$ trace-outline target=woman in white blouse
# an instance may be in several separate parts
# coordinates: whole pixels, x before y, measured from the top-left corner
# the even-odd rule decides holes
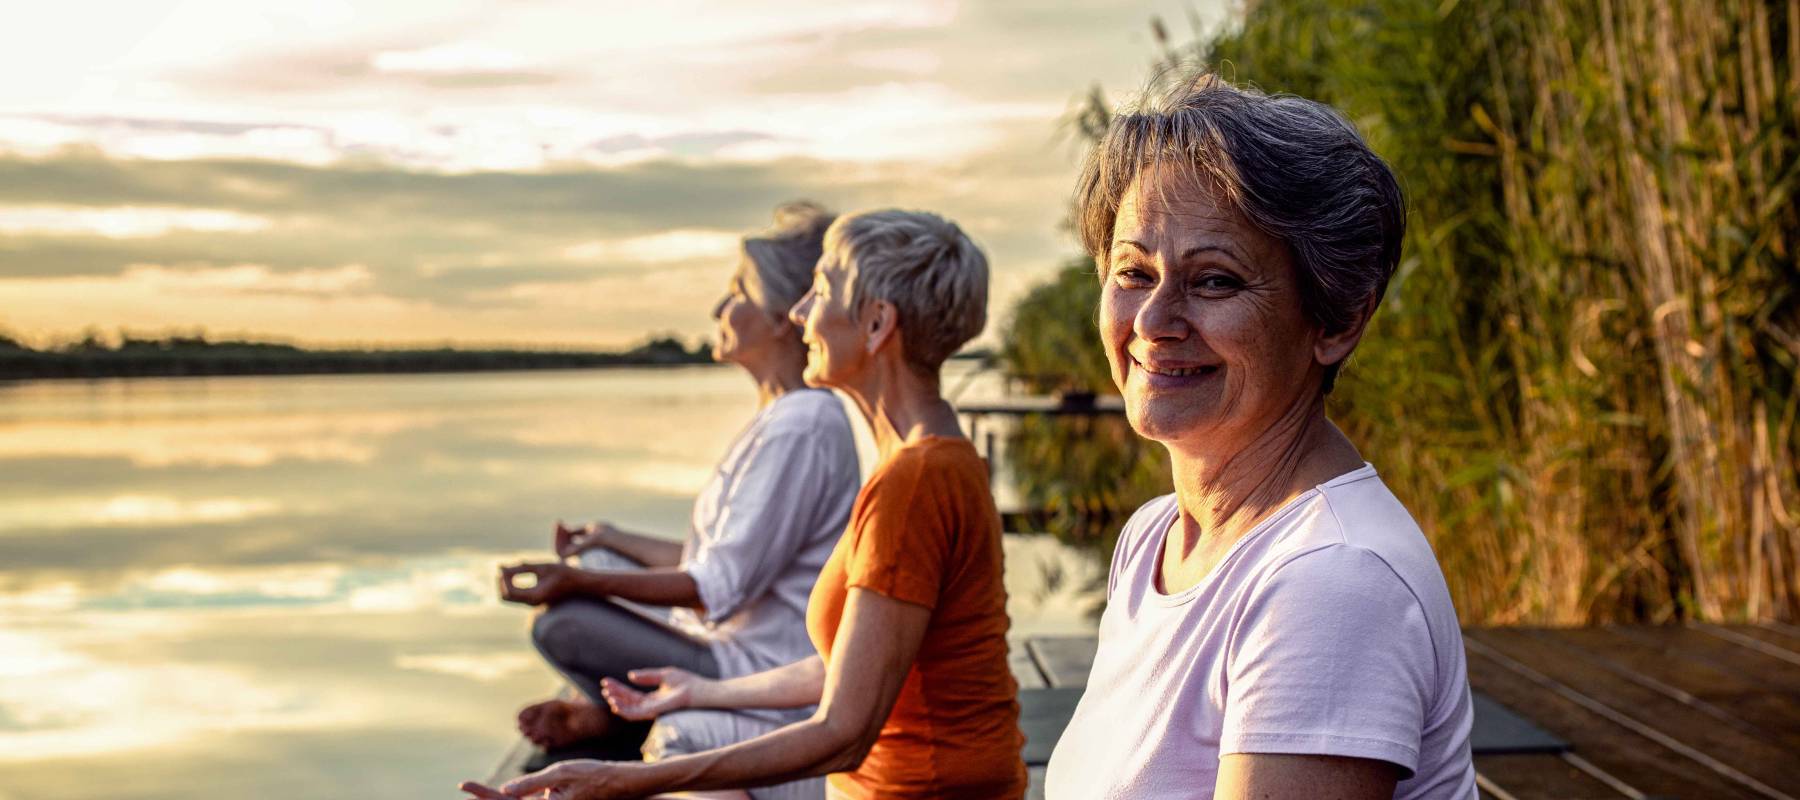
[[[842,405],[832,392],[805,386],[806,349],[785,313],[807,289],[832,216],[812,204],[796,203],[778,209],[773,230],[746,239],[727,294],[712,311],[718,325],[715,359],[744,368],[759,389],[759,410],[729,446],[695,505],[685,543],[627,532],[603,522],[576,529],[556,525],[556,551],[561,559],[580,557],[579,567],[560,561],[503,568],[500,587],[503,599],[543,607],[531,634],[542,655],[579,689],[579,696],[541,701],[519,712],[519,727],[526,736],[546,748],[600,738],[616,752],[642,746],[645,756],[655,758],[728,746],[808,716],[811,709],[682,712],[664,717],[651,728],[614,717],[601,696],[602,680],[624,681],[636,670],[672,665],[706,677],[725,679],[761,672],[816,655],[805,628],[806,599],[847,522],[861,480],[853,433]],[[817,779],[751,791],[754,798],[819,798],[824,788]],[[515,579],[525,573],[536,577],[528,588]]]

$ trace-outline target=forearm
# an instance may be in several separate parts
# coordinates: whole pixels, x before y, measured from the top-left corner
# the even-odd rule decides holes
[[[710,681],[698,686],[690,702],[692,707],[729,708],[800,708],[817,704],[821,701],[825,674],[822,658],[815,656],[769,670],[728,680]]]
[[[860,726],[832,722],[823,711],[812,718],[724,748],[645,763],[633,782],[634,788],[646,794],[673,791],[702,791],[767,786],[856,768],[872,743],[864,741]]]
[[[576,574],[577,578],[570,590],[571,595],[601,598],[615,597],[649,605],[693,608],[704,612],[704,605],[699,597],[697,584],[685,572],[671,567],[624,571],[579,570]]]
[[[629,532],[611,526],[599,526],[603,529],[597,532],[597,544],[648,567],[674,567],[679,564],[683,546],[676,542]]]

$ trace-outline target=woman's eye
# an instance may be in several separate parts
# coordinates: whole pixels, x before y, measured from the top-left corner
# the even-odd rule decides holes
[[[1153,281],[1145,271],[1135,266],[1126,265],[1115,268],[1113,274],[1114,281],[1123,288],[1139,288],[1151,285]]]
[[[1233,291],[1241,287],[1240,282],[1230,276],[1213,274],[1203,276],[1196,281],[1194,285],[1197,290],[1210,293],[1219,293]]]

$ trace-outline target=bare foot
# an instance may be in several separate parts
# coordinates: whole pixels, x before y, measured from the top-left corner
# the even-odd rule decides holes
[[[601,736],[607,732],[612,716],[609,711],[590,702],[585,697],[551,699],[528,706],[518,713],[518,727],[522,734],[534,743],[544,748],[554,748]]]

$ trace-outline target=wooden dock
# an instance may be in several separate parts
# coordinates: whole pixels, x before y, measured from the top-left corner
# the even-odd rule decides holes
[[[1482,628],[1465,630],[1470,680],[1476,696],[1476,724],[1472,740],[1481,795],[1499,800],[1578,800],[1588,798],[1660,798],[1800,800],[1800,627],[1773,624],[1756,626],[1615,627],[1570,629]],[[1028,737],[1024,755],[1032,778],[1032,798],[1042,798],[1043,768],[1085,685],[1096,645],[1092,636],[1033,638],[1012,643],[1011,664],[1021,689],[1021,726]],[[508,754],[494,777],[508,779],[538,755],[524,744]]]

